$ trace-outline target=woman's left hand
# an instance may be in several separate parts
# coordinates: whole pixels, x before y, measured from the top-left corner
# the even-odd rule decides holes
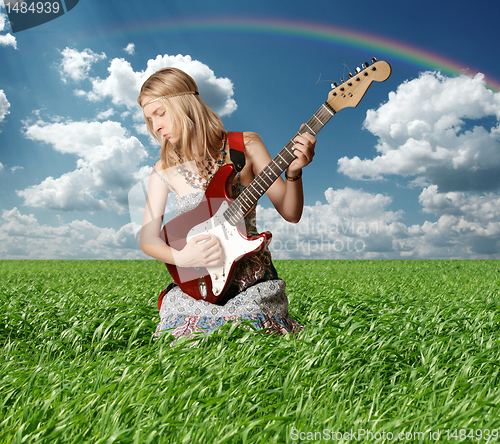
[[[315,148],[316,141],[316,137],[309,133],[304,133],[300,136],[295,137],[293,149],[294,149],[294,154],[297,158],[290,164],[287,171],[289,176],[293,177],[299,174],[302,168],[306,166],[313,160]]]

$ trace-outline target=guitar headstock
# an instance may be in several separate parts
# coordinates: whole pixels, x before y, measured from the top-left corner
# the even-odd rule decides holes
[[[371,65],[365,62],[362,66],[363,70],[356,68],[356,74],[348,74],[348,80],[341,79],[342,85],[332,84],[332,91],[329,93],[327,101],[332,108],[336,111],[348,107],[356,107],[363,97],[373,81],[385,81],[391,74],[391,67],[386,61],[378,61],[373,57]]]

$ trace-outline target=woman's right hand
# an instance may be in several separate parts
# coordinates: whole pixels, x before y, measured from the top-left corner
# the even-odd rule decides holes
[[[182,250],[174,252],[173,253],[175,265],[179,267],[200,267],[217,266],[222,259],[222,249],[216,236],[208,234],[204,235],[198,235],[189,240],[189,241]]]

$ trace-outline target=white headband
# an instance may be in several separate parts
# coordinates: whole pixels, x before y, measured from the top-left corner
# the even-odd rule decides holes
[[[168,95],[162,96],[151,100],[145,103],[142,107],[143,108],[148,105],[159,100],[168,98],[182,95],[191,94],[197,95],[200,94],[196,91],[187,91],[183,92],[175,93]]]

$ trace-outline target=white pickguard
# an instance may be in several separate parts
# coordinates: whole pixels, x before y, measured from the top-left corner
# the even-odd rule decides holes
[[[241,236],[236,226],[231,225],[225,218],[223,214],[228,207],[228,203],[223,201],[216,214],[206,221],[193,227],[189,232],[186,238],[186,242],[196,236],[203,234],[210,234],[216,236],[222,249],[222,261],[217,267],[206,267],[209,273],[212,281],[212,291],[215,296],[219,295],[225,287],[229,273],[234,262],[242,256],[259,248],[266,241],[262,237],[254,240],[248,240]],[[200,289],[203,297],[206,298],[206,290]]]

